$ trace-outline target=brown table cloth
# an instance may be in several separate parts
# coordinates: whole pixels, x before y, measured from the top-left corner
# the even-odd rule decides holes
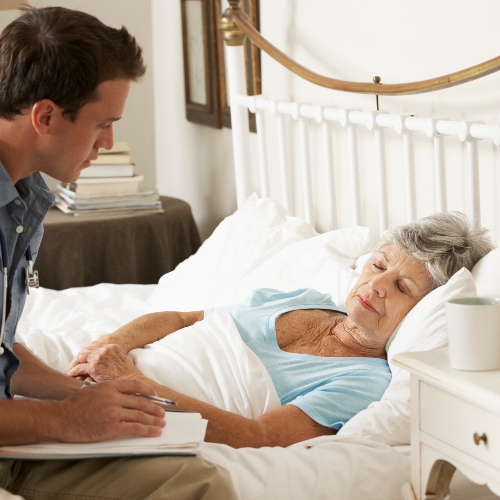
[[[39,272],[41,286],[58,290],[73,287],[89,286],[104,282],[120,284],[154,284],[164,274],[172,270],[182,261],[197,251],[201,243],[199,233],[189,205],[181,200],[168,197],[161,197],[164,214],[150,214],[138,212],[126,215],[76,216],[65,214],[54,207],[49,210],[43,222],[45,231],[34,268]]]

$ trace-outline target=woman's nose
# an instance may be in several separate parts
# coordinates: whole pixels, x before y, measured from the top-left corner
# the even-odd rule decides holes
[[[370,280],[369,285],[371,291],[377,293],[378,297],[383,297],[387,294],[388,285],[389,285],[387,276],[377,275]]]

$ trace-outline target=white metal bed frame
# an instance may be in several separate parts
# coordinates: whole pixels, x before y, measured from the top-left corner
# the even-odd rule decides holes
[[[246,84],[243,46],[227,46],[228,82],[231,99],[231,112],[237,203],[239,208],[251,193],[248,110],[256,114],[258,153],[261,194],[264,198],[270,196],[265,122],[264,117],[266,113],[276,117],[280,178],[283,206],[291,210],[293,191],[290,187],[290,172],[287,150],[285,123],[286,116],[298,122],[301,172],[305,220],[314,226],[314,200],[311,176],[308,130],[312,121],[321,124],[322,132],[324,170],[330,229],[335,229],[335,194],[333,180],[332,140],[331,127],[343,127],[347,129],[347,139],[351,185],[352,225],[361,225],[361,197],[358,154],[358,127],[365,127],[374,134],[380,235],[389,228],[384,129],[392,129],[403,138],[405,177],[406,219],[411,222],[417,218],[415,180],[414,133],[424,133],[433,143],[437,211],[447,211],[447,185],[446,181],[444,136],[452,136],[466,144],[467,151],[469,214],[472,222],[481,223],[479,176],[478,140],[491,140],[496,146],[500,146],[500,127],[496,125],[487,125],[482,121],[453,121],[446,117],[423,118],[414,116],[395,115],[374,111],[363,111],[342,109],[268,99],[266,96],[246,96]]]

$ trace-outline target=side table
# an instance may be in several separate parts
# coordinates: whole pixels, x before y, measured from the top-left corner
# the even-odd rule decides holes
[[[456,467],[473,482],[487,485],[493,493],[500,496],[500,371],[468,372],[455,370],[450,367],[447,348],[433,351],[397,354],[394,358],[394,362],[411,373],[411,423],[412,483],[403,486],[402,495],[403,500],[444,499],[449,493],[449,486]]]
[[[162,275],[172,270],[181,262],[196,252],[201,243],[199,233],[189,205],[185,202],[175,198],[161,197],[164,214],[139,212],[122,214],[86,215],[76,216],[65,214],[54,207],[50,209],[44,220],[44,235],[35,263],[35,269],[39,272],[41,286],[58,290],[73,287],[91,286],[102,282],[120,284],[156,284]]]

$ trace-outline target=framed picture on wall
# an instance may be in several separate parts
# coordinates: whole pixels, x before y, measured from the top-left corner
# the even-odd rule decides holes
[[[186,104],[186,116],[189,121],[218,128],[222,127],[217,51],[217,36],[214,4],[214,0],[181,0],[182,33],[183,37],[184,72]]]
[[[256,95],[261,94],[261,66],[260,49],[252,44],[248,38],[245,41],[245,59],[248,95]],[[228,91],[226,72],[225,44],[223,40],[222,32],[218,29],[217,44],[218,66],[220,85],[220,96],[222,119],[223,126],[231,128],[230,105]],[[240,4],[242,9],[248,15],[250,23],[258,30],[260,30],[260,9],[259,0],[241,0]],[[220,19],[221,15],[229,6],[228,0],[214,0],[215,6],[215,13],[216,19]],[[256,132],[255,119],[255,115],[249,112],[250,130]]]

